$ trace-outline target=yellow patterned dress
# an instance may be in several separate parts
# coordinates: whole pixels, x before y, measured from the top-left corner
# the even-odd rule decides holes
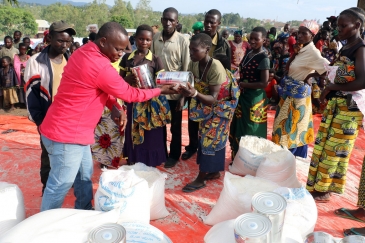
[[[356,103],[347,101],[347,95],[340,91],[331,91],[327,98],[329,100],[326,109],[324,110],[322,119],[316,139],[313,153],[310,165],[307,182],[307,187],[308,191],[344,193],[346,180],[346,174],[351,153],[360,128],[362,125],[363,114],[357,108]],[[355,80],[355,53],[357,49],[365,44],[361,43],[351,48],[340,52],[337,61],[333,64],[339,67],[336,74],[335,83],[343,84]]]

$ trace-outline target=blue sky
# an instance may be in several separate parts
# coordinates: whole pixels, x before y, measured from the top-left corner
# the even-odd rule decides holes
[[[276,19],[279,21],[284,21],[310,19],[320,19],[322,23],[325,19],[325,18],[335,14],[338,15],[343,10],[357,5],[357,0],[276,0],[198,0],[151,0],[151,5],[154,10],[161,11],[168,7],[174,7],[181,13],[195,13],[204,12],[210,9],[215,8],[219,10],[223,13],[238,12],[241,16],[262,19]],[[131,0],[132,5],[135,7],[139,0]],[[107,4],[112,5],[114,4],[114,0],[106,0]],[[86,2],[90,2],[93,0],[74,0],[72,1]]]

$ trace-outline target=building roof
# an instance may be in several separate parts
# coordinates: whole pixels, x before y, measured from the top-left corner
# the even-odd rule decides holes
[[[49,28],[50,26],[51,25],[47,22],[49,21],[43,20],[36,20],[36,22],[38,26],[38,28]]]

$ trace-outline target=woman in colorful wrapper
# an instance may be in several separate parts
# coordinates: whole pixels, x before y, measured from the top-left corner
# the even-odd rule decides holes
[[[267,137],[267,107],[268,101],[266,95],[265,89],[268,83],[269,77],[270,62],[268,57],[263,49],[263,44],[266,40],[266,30],[262,27],[255,27],[250,34],[250,42],[252,50],[247,53],[240,64],[240,77],[239,86],[242,91],[240,95],[237,108],[235,111],[230,128],[230,133],[229,137],[232,153],[232,160],[233,160],[239,148],[240,137],[247,135],[252,135],[265,138]]]
[[[212,39],[206,33],[200,33],[192,37],[189,48],[191,61],[187,70],[192,72],[194,76],[194,88],[188,82],[187,87],[179,86],[179,92],[185,97],[191,97],[190,110],[190,119],[199,123],[199,136],[200,140],[198,148],[197,161],[199,165],[199,173],[196,179],[192,182],[186,185],[182,190],[185,192],[192,192],[204,188],[206,180],[218,179],[221,176],[219,172],[224,170],[225,158],[225,148],[229,133],[229,125],[235,109],[237,105],[239,90],[232,75],[228,73],[219,61],[210,57],[209,52],[212,45]]]
[[[24,88],[25,83],[24,78],[24,72],[27,62],[30,57],[27,53],[27,49],[24,43],[19,43],[19,54],[15,54],[14,57],[14,69],[16,73],[18,79],[20,83],[20,86],[18,90],[17,89],[19,103],[25,104],[26,102]]]
[[[166,148],[164,144],[164,138],[163,127],[171,121],[171,112],[166,98],[163,94],[146,102],[132,103],[127,103],[127,116],[128,120],[125,132],[125,142],[123,150],[123,155],[127,160],[129,165],[137,162],[141,162],[149,166],[155,167],[160,165],[165,162],[167,157]],[[120,66],[121,69],[120,74],[128,83],[135,86],[137,82],[137,78],[132,72],[132,68],[142,65],[147,65],[150,72],[154,78],[158,72],[163,71],[163,65],[161,59],[153,54],[149,49],[151,45],[153,36],[153,31],[151,27],[147,25],[142,25],[137,28],[135,36],[136,50],[123,56]]]
[[[248,42],[244,42],[242,39],[242,30],[239,30],[234,32],[234,41],[230,40],[228,41],[231,48],[231,70],[234,74],[235,78],[239,78],[239,64],[240,64],[248,49],[250,49],[250,46]]]
[[[91,147],[93,160],[100,163],[101,168],[108,167],[114,168],[118,168],[122,157],[122,151],[124,143],[124,131],[121,131],[120,128],[112,118],[112,112],[105,106],[103,113],[97,125],[94,133],[95,143]],[[119,74],[120,70],[119,64],[121,60],[119,60],[111,64],[116,70]],[[123,101],[117,98],[117,101],[122,108],[123,106]]]
[[[273,142],[288,148],[295,156],[306,158],[307,154],[308,144],[314,142],[314,134],[312,117],[311,90],[310,81],[312,77],[324,76],[326,74],[325,63],[329,63],[326,59],[322,57],[320,52],[314,45],[312,41],[314,36],[319,31],[319,25],[314,21],[305,21],[299,26],[297,44],[295,48],[295,52],[291,57],[287,64],[288,74],[280,81],[281,97],[276,112],[274,123],[272,139]],[[302,47],[298,52],[297,47]]]
[[[340,13],[338,20],[338,28],[340,40],[347,40],[347,44],[341,49],[332,66],[338,67],[333,83],[328,84],[323,91],[320,99],[322,102],[326,99],[328,103],[323,115],[319,130],[315,141],[315,145],[310,165],[307,183],[307,188],[318,202],[329,202],[332,192],[340,194],[344,193],[346,178],[346,174],[351,153],[360,128],[363,120],[363,114],[359,109],[363,109],[364,97],[354,101],[346,92],[357,91],[365,88],[365,43],[360,37],[360,29],[364,23],[364,11],[358,8],[350,8]]]

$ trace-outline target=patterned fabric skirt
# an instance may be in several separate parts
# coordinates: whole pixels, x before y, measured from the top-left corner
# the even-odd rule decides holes
[[[232,153],[232,161],[239,148],[239,144],[241,136],[251,135],[260,137],[267,138],[267,105],[268,101],[267,99],[265,90],[261,89],[245,89],[240,95],[237,107],[233,116],[232,122],[231,122],[229,139],[231,147]]]
[[[328,103],[326,109],[324,110],[322,119],[316,139],[313,153],[310,165],[307,183],[307,187],[308,191],[344,193],[346,178],[346,173],[348,168],[348,164],[353,147],[358,134],[359,129],[362,123],[363,116],[360,111],[350,111],[347,106],[345,98],[332,98]]]
[[[93,160],[110,167],[118,168],[120,159],[122,155],[122,151],[124,143],[124,135],[120,131],[119,127],[111,118],[111,113],[109,109],[105,106],[103,114],[99,122],[96,127],[94,136],[95,138],[95,143],[91,147]]]
[[[365,209],[365,156],[362,164],[362,168],[360,180],[358,192],[358,201],[357,206]]]
[[[311,95],[304,98],[293,98],[288,96],[285,98],[281,98],[277,108],[274,123],[273,130],[272,141],[277,144],[292,149],[304,146],[314,141],[314,135],[312,115]],[[294,154],[297,156],[304,156],[305,153],[301,152],[300,154]]]
[[[15,104],[19,102],[17,93],[17,89],[15,88],[9,88],[7,89],[3,89],[3,95],[4,103],[3,101],[4,108],[6,108],[13,104]]]

